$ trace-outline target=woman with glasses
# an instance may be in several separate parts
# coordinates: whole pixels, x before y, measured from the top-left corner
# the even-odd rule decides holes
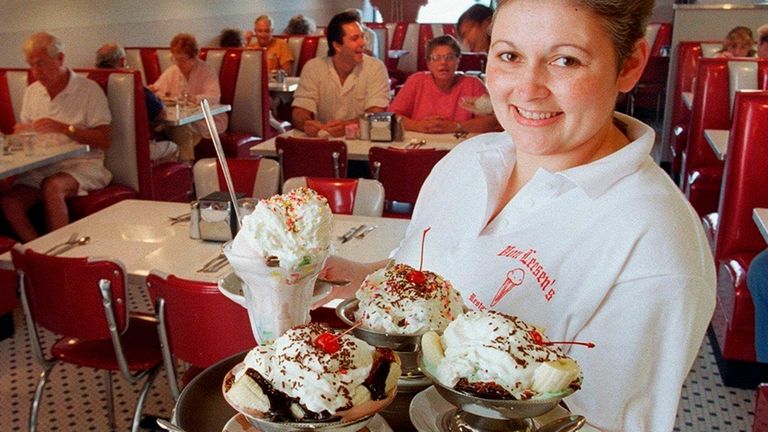
[[[466,76],[456,72],[461,52],[457,42],[450,34],[431,39],[426,46],[428,71],[418,72],[411,75],[390,105],[389,110],[403,117],[403,123],[406,130],[428,133],[446,133],[485,132],[498,130],[499,126],[493,114],[476,115],[464,108],[461,103],[463,99],[472,100],[489,93],[479,78]]]
[[[169,105],[169,102],[191,105],[196,105],[203,99],[207,99],[211,105],[220,103],[221,92],[217,73],[211,66],[198,58],[199,48],[194,36],[187,33],[180,33],[172,39],[170,49],[174,64],[163,72],[156,82],[148,86],[152,90]],[[174,127],[166,127],[167,134],[179,147],[179,159],[183,161],[192,162],[194,158],[194,148],[203,138],[210,139],[210,134],[204,119],[190,124]],[[220,114],[213,117],[219,132],[225,131],[228,119],[226,114]]]

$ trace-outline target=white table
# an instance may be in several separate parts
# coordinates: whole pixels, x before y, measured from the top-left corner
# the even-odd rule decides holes
[[[66,241],[72,233],[91,237],[91,241],[85,245],[76,247],[60,256],[116,257],[125,265],[130,285],[141,286],[150,270],[155,269],[187,279],[215,282],[232,270],[227,266],[217,273],[199,273],[195,270],[220,253],[222,243],[197,240],[189,238],[189,222],[172,225],[167,217],[182,214],[189,211],[189,205],[185,203],[135,200],[125,200],[32,241],[24,245],[36,251],[44,251],[57,244]],[[405,233],[408,221],[400,219],[336,215],[334,219],[333,242],[338,256],[363,262],[373,262],[387,258],[391,250],[398,246]],[[379,226],[362,239],[354,239],[342,245],[336,238],[351,227],[365,223]],[[0,268],[12,269],[10,253],[0,254]]]
[[[286,77],[283,82],[269,81],[268,88],[270,92],[279,93],[294,93],[298,86],[299,77]]]
[[[690,111],[692,109],[693,97],[693,93],[691,92],[682,92],[681,96],[684,104]]]
[[[347,146],[347,156],[348,160],[353,160],[368,161],[368,153],[371,147],[394,147],[403,148],[407,146],[412,139],[423,140],[427,143],[420,147],[421,149],[431,148],[451,150],[459,143],[477,134],[470,134],[461,138],[457,138],[452,134],[429,134],[409,131],[405,131],[404,136],[404,140],[400,142],[375,142],[357,139],[351,140],[340,137],[330,137],[327,139],[343,140]],[[251,147],[250,151],[251,155],[256,156],[276,157],[275,138],[272,138]],[[300,131],[294,129],[283,134],[280,136],[307,138],[307,135]]]
[[[80,144],[70,143],[46,146],[38,142],[35,148],[34,154],[29,156],[22,150],[11,151],[10,154],[4,154],[0,155],[0,178],[4,178],[44,166],[85,153],[89,152],[89,146]]]
[[[768,242],[768,208],[753,208],[753,219],[766,242]]]
[[[198,121],[204,119],[204,115],[202,110],[199,105],[193,105],[181,106],[176,105],[172,106],[166,106],[166,118],[162,121],[166,124],[173,126],[180,126]],[[210,106],[211,114],[215,115],[231,111],[231,105],[221,104],[216,104]]]
[[[704,134],[705,138],[720,161],[725,160],[727,153],[730,130],[710,129],[705,129]]]

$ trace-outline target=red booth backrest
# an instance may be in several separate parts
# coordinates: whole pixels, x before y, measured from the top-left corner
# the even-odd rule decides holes
[[[757,253],[765,248],[765,242],[752,219],[752,212],[754,207],[768,207],[768,168],[768,128],[768,91],[746,91],[737,93],[734,111],[734,121],[731,127],[719,209],[719,221],[715,246],[715,258],[720,261],[739,253]]]
[[[140,71],[142,78],[142,82],[146,85],[154,83],[159,77],[163,71],[173,64],[171,53],[169,47],[126,47],[126,60],[129,67]]]
[[[750,65],[754,64],[757,75],[754,79],[753,83],[765,83],[768,72],[768,59],[751,59],[703,58],[699,61],[688,135],[688,140],[685,152],[685,165],[683,175],[683,187],[687,185],[687,174],[698,167],[703,166],[721,164],[709,146],[704,136],[704,129],[729,129],[731,124],[730,120],[731,112],[729,100],[732,92],[730,68],[741,65]],[[743,84],[739,89],[744,89]]]
[[[432,38],[446,34],[450,34],[455,36],[455,25],[446,23],[414,23],[398,22],[385,24],[392,34],[389,49],[400,50],[406,50],[410,53],[398,59],[388,59],[387,66],[391,69],[396,69],[408,73],[414,72],[427,69],[426,60],[426,43]]]

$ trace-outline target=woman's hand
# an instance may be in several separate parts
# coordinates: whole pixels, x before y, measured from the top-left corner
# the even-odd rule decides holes
[[[337,299],[345,299],[354,297],[355,293],[360,286],[367,275],[387,265],[388,260],[371,263],[361,263],[334,256],[332,256],[327,259],[325,267],[320,273],[321,277],[332,280],[347,280],[351,282],[345,285],[334,285],[329,295],[324,298],[312,306],[313,309],[327,303],[332,300]]]

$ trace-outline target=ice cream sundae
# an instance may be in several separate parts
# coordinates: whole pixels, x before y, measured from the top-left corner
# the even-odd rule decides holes
[[[430,331],[422,337],[422,348],[424,362],[431,375],[443,385],[474,396],[489,399],[513,399],[517,400],[544,399],[559,396],[579,388],[581,383],[581,370],[577,363],[566,355],[533,326],[526,323],[516,317],[496,312],[471,311],[460,316],[447,327],[442,336]]]
[[[454,289],[450,282],[430,271],[421,271],[405,264],[394,264],[368,275],[356,294],[359,304],[354,318],[362,321],[364,327],[371,330],[389,334],[408,335],[421,334],[429,330],[442,331],[455,318],[463,312],[463,300],[458,291]]]
[[[243,362],[234,368],[225,378],[223,389],[226,400],[239,411],[249,416],[273,422],[353,421],[368,416],[385,407],[394,398],[400,371],[399,360],[391,350],[383,348],[375,348],[349,334],[336,334],[319,324],[313,323],[288,330],[271,345],[257,347],[250,351]]]
[[[258,202],[252,214],[243,217],[242,227],[233,241],[224,248],[224,252],[238,277],[243,281],[246,305],[256,339],[261,345],[271,343],[286,330],[297,325],[306,324],[309,320],[309,310],[315,281],[329,254],[332,225],[332,214],[325,198],[308,188],[300,188]]]

